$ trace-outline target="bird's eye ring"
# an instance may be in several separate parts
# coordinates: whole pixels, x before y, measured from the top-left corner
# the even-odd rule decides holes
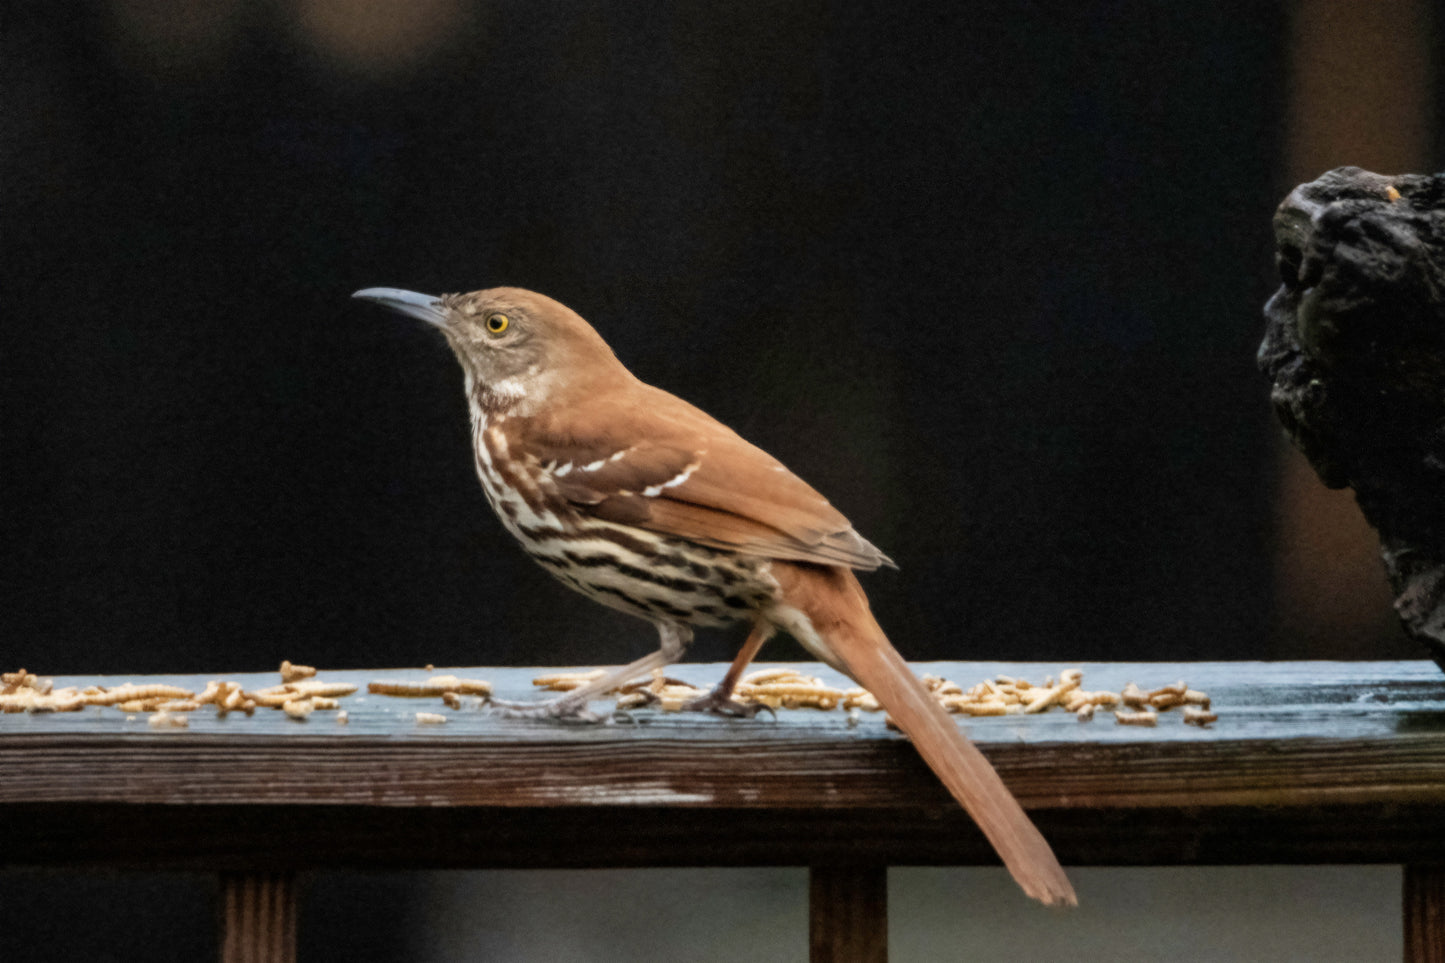
[[[485,321],[485,325],[488,332],[494,335],[499,335],[507,331],[510,325],[510,319],[504,314],[496,313],[487,317]]]

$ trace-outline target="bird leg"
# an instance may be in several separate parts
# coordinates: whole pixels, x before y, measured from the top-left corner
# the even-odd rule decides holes
[[[683,707],[683,711],[710,712],[733,717],[752,718],[761,710],[770,708],[758,703],[743,703],[731,697],[744,671],[756,656],[761,647],[775,633],[775,627],[764,618],[759,617],[736,657],[721,681],[708,694],[689,701]]]
[[[602,676],[551,700],[540,702],[523,702],[491,700],[490,705],[500,710],[499,714],[513,718],[536,718],[573,719],[590,722],[604,722],[608,717],[591,712],[587,707],[589,702],[653,671],[678,662],[693,638],[692,629],[683,623],[657,622],[661,645],[658,650],[631,663],[608,672]]]

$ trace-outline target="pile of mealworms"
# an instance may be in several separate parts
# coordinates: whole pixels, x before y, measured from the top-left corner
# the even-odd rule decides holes
[[[177,686],[158,684],[54,688],[52,681],[23,670],[0,674],[0,712],[73,712],[89,707],[114,708],[132,717],[147,713],[151,727],[187,727],[187,714],[212,705],[220,718],[235,711],[251,716],[258,708],[278,710],[301,722],[317,711],[334,711],[339,724],[348,721],[341,700],[357,691],[357,685],[317,680],[315,667],[282,662],[280,684],[246,691],[239,683],[213,679],[200,693]],[[948,712],[973,716],[1027,715],[1058,709],[1074,713],[1080,721],[1090,721],[1099,708],[1111,709],[1118,724],[1156,726],[1161,713],[1178,708],[1183,722],[1203,727],[1217,720],[1207,694],[1190,688],[1183,681],[1146,691],[1130,681],[1120,692],[1084,690],[1082,669],[1069,669],[1038,684],[1003,674],[964,689],[959,683],[931,675],[921,676],[926,687]],[[856,723],[860,711],[876,712],[882,708],[874,696],[863,688],[838,689],[791,666],[759,669],[742,677],[731,697],[739,703],[777,709],[847,710],[850,725]],[[369,694],[391,697],[438,700],[452,710],[482,708],[491,697],[492,687],[487,681],[435,674],[424,682],[381,680],[367,684]],[[614,691],[619,711],[653,708],[676,713],[708,695],[708,691],[658,671],[648,680],[630,683]],[[603,675],[606,669],[553,673],[532,680],[539,689],[568,693]],[[414,716],[419,724],[444,724],[446,715],[420,711]]]

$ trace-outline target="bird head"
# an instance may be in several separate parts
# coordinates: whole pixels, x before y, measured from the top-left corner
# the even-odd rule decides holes
[[[583,391],[598,377],[629,376],[599,334],[575,312],[551,298],[519,288],[500,287],[463,294],[429,295],[394,288],[370,288],[355,292],[354,298],[371,301],[397,312],[423,321],[441,330],[466,373],[468,394],[474,393],[486,409],[528,415],[553,402],[558,391]]]

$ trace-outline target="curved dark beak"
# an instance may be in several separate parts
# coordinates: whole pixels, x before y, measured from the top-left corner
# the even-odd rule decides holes
[[[447,326],[447,313],[436,296],[428,295],[401,289],[377,287],[360,290],[352,294],[353,298],[371,301],[401,314],[421,320],[436,327],[443,328]]]

